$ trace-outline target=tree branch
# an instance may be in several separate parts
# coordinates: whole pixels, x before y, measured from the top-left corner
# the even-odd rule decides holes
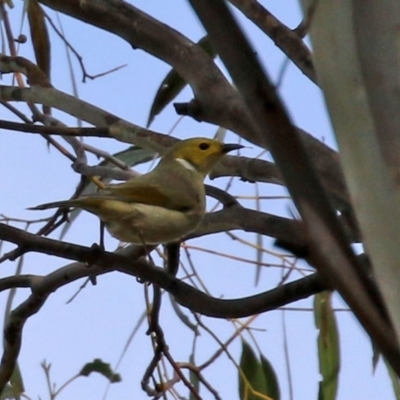
[[[79,0],[39,0],[42,4],[119,36],[131,44],[133,48],[140,48],[171,65],[191,86],[195,94],[196,112],[196,119],[213,123],[219,126],[223,126],[237,133],[244,138],[264,148],[268,148],[268,144],[264,137],[254,128],[252,120],[242,98],[226,79],[208,54],[199,46],[189,40],[178,32],[141,11],[128,3],[118,0],[87,0],[83,2]],[[347,209],[351,208],[348,194],[338,158],[335,152],[309,134],[299,129],[303,141],[322,180],[330,187],[341,202],[339,209]],[[146,130],[140,128],[141,136],[146,135]],[[99,127],[105,124],[94,124]],[[109,122],[115,117],[111,116]]]
[[[28,133],[37,134],[53,134],[65,136],[80,137],[101,137],[110,138],[109,128],[72,128],[60,126],[46,126],[30,124],[11,122],[13,121],[0,120],[0,128],[10,130]]]
[[[275,45],[279,47],[296,66],[313,82],[317,84],[317,78],[312,59],[312,54],[299,35],[294,31],[290,29],[273,15],[256,0],[228,0],[237,8],[266,34],[273,40]]]
[[[11,313],[9,321],[5,329],[5,349],[0,366],[0,393],[11,376],[21,345],[22,331],[26,320],[40,309],[50,294],[63,286],[83,277],[95,276],[113,271],[119,271],[157,285],[172,294],[177,302],[195,312],[218,318],[238,318],[272,310],[327,289],[327,287],[317,274],[312,275],[260,294],[241,299],[225,300],[210,297],[167,273],[164,269],[155,267],[138,258],[143,254],[142,249],[136,246],[130,246],[119,254],[115,253],[103,252],[94,256],[93,249],[37,236],[4,224],[0,224],[0,240],[5,240],[17,244],[25,252],[34,251],[78,261],[57,270],[45,276],[21,276],[17,279],[6,278],[0,280],[0,289],[5,290],[11,287],[22,286],[31,286],[32,294]]]
[[[400,356],[400,348],[392,324],[388,321],[386,312],[382,313],[382,302],[376,302],[369,289],[376,290],[376,284],[370,289],[370,282],[350,246],[342,228],[315,173],[312,163],[296,130],[291,123],[284,106],[240,28],[227,7],[224,0],[189,0],[211,38],[221,58],[231,75],[237,87],[251,112],[255,128],[264,135],[270,146],[272,155],[279,166],[296,205],[304,221],[306,240],[312,261],[322,276],[336,288],[352,309],[361,323],[400,377],[400,358],[393,356],[393,351]]]

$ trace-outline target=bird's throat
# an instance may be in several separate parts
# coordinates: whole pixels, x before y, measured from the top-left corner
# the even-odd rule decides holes
[[[180,158],[176,158],[176,161],[180,163],[183,167],[191,171],[196,172],[197,172],[197,170],[195,166],[188,161],[184,159]]]

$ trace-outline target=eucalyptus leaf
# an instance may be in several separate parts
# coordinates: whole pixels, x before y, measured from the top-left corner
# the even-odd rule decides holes
[[[270,397],[269,389],[267,381],[267,377],[265,373],[263,363],[258,358],[251,347],[246,341],[242,340],[242,353],[240,361],[239,380],[239,394],[241,400],[277,400]],[[272,376],[269,373],[268,378]]]
[[[122,380],[120,375],[118,373],[114,373],[111,368],[109,363],[105,363],[100,359],[95,359],[93,362],[85,364],[78,375],[88,377],[91,373],[95,372],[100,374],[107,378],[111,382],[109,383],[114,383],[119,382]]]
[[[175,69],[171,69],[161,83],[157,91],[151,107],[147,123],[147,128],[152,123],[155,117],[183,90],[187,83]],[[216,58],[216,53],[212,46],[211,42],[208,37],[209,36],[204,36],[197,44],[207,52],[212,58]]]
[[[382,357],[388,370],[389,376],[391,380],[392,385],[395,397],[396,400],[400,400],[400,385],[399,378],[393,369],[384,357]]]
[[[337,394],[340,366],[340,359],[339,336],[336,320],[331,303],[332,292],[327,291],[316,295],[314,301],[314,310],[315,324],[319,332],[317,341],[318,345],[319,368],[322,379],[319,385],[319,400],[332,400],[336,399]]]

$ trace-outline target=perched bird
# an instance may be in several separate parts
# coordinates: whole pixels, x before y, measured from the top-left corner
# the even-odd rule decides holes
[[[203,181],[214,165],[227,153],[233,150],[243,148],[238,144],[224,144],[216,140],[204,138],[194,138],[181,141],[176,144],[165,153],[158,164],[151,172],[131,179],[121,184],[111,185],[95,193],[74,199],[43,204],[29,209],[36,210],[41,210],[60,207],[80,208],[98,216],[112,236],[124,242],[140,244],[164,244],[176,241],[182,238],[197,227],[205,213],[205,190]]]

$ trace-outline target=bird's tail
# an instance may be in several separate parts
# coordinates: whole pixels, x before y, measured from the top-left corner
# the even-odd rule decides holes
[[[42,210],[54,208],[81,208],[87,210],[87,211],[96,213],[101,204],[104,200],[104,197],[100,195],[91,195],[86,197],[84,196],[75,199],[59,201],[42,204],[37,206],[28,208],[28,210]]]
[[[59,201],[41,204],[37,206],[26,208],[29,210],[44,210],[54,208],[65,208],[76,207],[73,200],[65,200],[63,201]]]

